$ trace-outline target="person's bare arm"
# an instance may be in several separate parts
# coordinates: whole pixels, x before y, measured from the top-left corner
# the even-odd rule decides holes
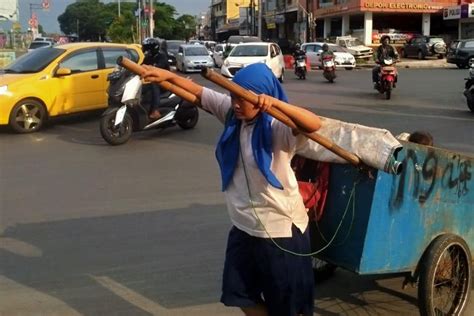
[[[279,110],[285,114],[298,126],[305,126],[304,132],[311,133],[317,131],[321,126],[321,121],[319,117],[314,113],[303,108],[299,107],[286,103],[274,103],[273,98],[263,94],[258,96],[258,102],[257,107],[261,109],[261,111],[268,111],[270,108],[274,107]]]
[[[148,82],[159,83],[163,81],[167,81],[191,93],[197,97],[197,98],[201,99],[203,87],[189,79],[180,76],[167,70],[151,66],[143,65],[146,70],[142,75],[143,79]]]

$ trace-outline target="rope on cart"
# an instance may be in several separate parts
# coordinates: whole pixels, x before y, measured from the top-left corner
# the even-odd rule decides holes
[[[351,200],[353,203],[353,217],[351,223],[350,229],[344,240],[345,241],[349,235],[352,228],[355,212],[355,190],[359,180],[355,181],[350,194],[349,199],[342,217],[340,222],[334,234],[327,244],[323,247],[315,252],[307,253],[299,253],[286,249],[278,244],[272,237],[261,220],[256,211],[253,201],[252,202],[250,187],[245,163],[242,156],[242,152],[240,149],[240,154],[244,171],[249,196],[249,200],[253,210],[255,216],[269,238],[277,248],[287,253],[297,256],[305,257],[312,256],[316,255],[328,248],[332,243],[336,237],[347,214]]]

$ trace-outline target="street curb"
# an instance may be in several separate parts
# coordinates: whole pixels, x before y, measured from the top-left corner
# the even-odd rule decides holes
[[[455,69],[459,68],[457,66],[453,64],[443,63],[442,64],[438,63],[433,63],[427,64],[429,63],[407,62],[399,62],[401,63],[397,63],[397,68],[416,69]],[[375,67],[377,65],[374,63],[372,64],[360,64],[356,66],[356,69],[371,69]]]

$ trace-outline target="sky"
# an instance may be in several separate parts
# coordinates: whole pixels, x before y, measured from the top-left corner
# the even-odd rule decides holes
[[[56,18],[63,13],[68,5],[76,1],[74,0],[50,0],[50,11],[34,10],[38,17],[39,22],[43,27],[44,31],[48,33],[60,33],[59,25]],[[199,15],[199,13],[207,11],[211,3],[211,0],[159,0],[156,2],[163,2],[174,6],[179,15],[186,14],[195,15]],[[41,4],[41,0],[18,0],[20,15],[20,22],[22,26],[22,30],[26,30],[28,27],[28,20],[30,16],[30,3]],[[9,30],[11,27],[11,23],[0,21],[0,29]],[[118,0],[106,0],[102,2],[109,2],[116,1]],[[123,2],[127,0],[120,0]]]

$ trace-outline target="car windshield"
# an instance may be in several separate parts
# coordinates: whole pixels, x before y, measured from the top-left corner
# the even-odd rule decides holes
[[[239,57],[247,56],[245,57],[258,56],[267,56],[268,54],[268,46],[266,45],[242,45],[240,46],[236,46],[232,51],[229,56],[235,56],[233,57],[241,56]]]
[[[443,42],[445,41],[441,38],[430,38],[429,41],[430,43],[434,43]]]
[[[57,48],[49,47],[40,49],[34,50],[22,56],[12,63],[6,68],[4,70],[5,72],[20,73],[35,73],[41,71],[55,59],[59,56],[65,52],[65,50]]]
[[[168,50],[177,51],[180,45],[186,43],[183,41],[167,41],[167,48]]]
[[[50,42],[44,41],[40,41],[42,42],[32,42],[29,47],[29,49],[34,49],[42,47],[46,47],[51,46]]]
[[[354,39],[347,40],[347,46],[352,47],[350,46],[355,46],[364,45],[363,42],[356,38]]]
[[[185,49],[185,54],[188,56],[201,56],[210,55],[205,47],[195,46],[197,47],[189,47]]]
[[[333,45],[335,46],[331,45],[329,46],[329,50],[330,50],[334,52],[345,52],[347,51],[343,48],[339,46]]]

